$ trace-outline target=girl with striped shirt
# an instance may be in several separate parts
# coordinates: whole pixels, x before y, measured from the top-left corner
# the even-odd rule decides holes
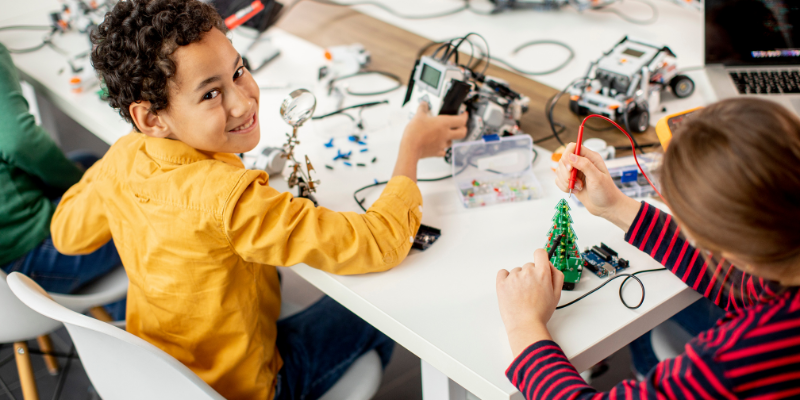
[[[527,399],[651,398],[656,399],[767,399],[800,398],[800,203],[800,119],[778,105],[764,100],[739,98],[716,103],[692,115],[676,132],[665,154],[661,171],[662,193],[673,215],[644,202],[640,203],[624,196],[615,186],[600,156],[584,147],[581,157],[574,154],[574,143],[568,146],[557,170],[557,185],[566,192],[571,168],[580,170],[574,193],[591,213],[609,220],[626,232],[624,239],[657,260],[689,286],[728,312],[715,326],[692,339],[678,357],[660,362],[642,381],[624,380],[609,392],[599,393],[584,382],[545,327],[559,300],[563,275],[550,264],[545,251],[540,249],[534,254],[534,263],[498,273],[497,288],[500,310],[515,358],[505,373]]]

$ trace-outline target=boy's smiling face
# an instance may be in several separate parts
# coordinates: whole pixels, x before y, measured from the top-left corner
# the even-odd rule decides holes
[[[240,56],[223,33],[217,29],[211,29],[197,42],[178,47],[170,58],[175,62],[176,72],[169,82],[169,106],[155,114],[149,112],[148,102],[131,103],[130,111],[140,130],[149,136],[177,139],[199,150],[210,152],[241,153],[252,150],[259,143],[260,133],[258,113],[259,89],[252,76],[244,67]]]

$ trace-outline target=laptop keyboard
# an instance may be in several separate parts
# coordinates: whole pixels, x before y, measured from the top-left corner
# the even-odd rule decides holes
[[[800,94],[800,70],[782,71],[738,71],[729,73],[740,94]]]

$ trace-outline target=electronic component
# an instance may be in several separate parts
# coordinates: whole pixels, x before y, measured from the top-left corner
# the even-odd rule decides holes
[[[568,88],[571,111],[580,116],[599,114],[623,124],[629,132],[641,133],[647,130],[650,125],[651,109],[660,105],[661,91],[669,87],[676,97],[683,98],[690,96],[694,91],[695,85],[692,79],[678,73],[676,57],[669,47],[632,39],[626,36],[598,60],[592,63],[586,76]]]
[[[656,133],[663,149],[666,150],[675,130],[684,120],[687,116],[704,107],[697,107],[692,109],[677,113],[665,116],[658,121],[656,125]]]
[[[434,115],[439,115],[443,104],[443,100],[449,93],[454,81],[463,84],[467,84],[467,80],[466,71],[460,67],[452,64],[446,63],[428,56],[423,56],[418,61],[412,73],[412,78],[409,83],[406,96],[403,105],[411,102],[411,117],[420,103],[424,102],[428,103],[430,112]],[[457,105],[460,109],[461,104]]]
[[[565,199],[561,199],[555,208],[556,212],[553,218],[553,225],[548,234],[548,241],[545,249],[549,254],[553,254],[550,260],[554,267],[564,274],[563,290],[573,290],[576,284],[580,279],[584,263],[578,250],[576,242],[577,238],[571,226],[572,219],[569,213],[570,209]]]
[[[510,89],[509,84],[501,79],[473,72],[469,67],[449,61],[451,56],[457,52],[457,45],[447,44],[448,48],[440,58],[436,58],[436,53],[432,56],[422,56],[417,62],[412,72],[403,106],[407,105],[411,118],[421,102],[428,103],[430,112],[434,115],[457,115],[463,112],[469,112],[466,138],[453,142],[465,142],[478,140],[487,135],[509,136],[522,133],[519,124],[522,114],[528,111],[530,99]],[[447,152],[446,161],[451,161],[451,152]],[[460,43],[467,39],[462,38]]]
[[[618,253],[603,243],[599,246],[595,246],[588,248],[581,254],[584,262],[584,266],[600,278],[603,278],[616,275],[617,272],[629,267],[629,261],[619,257]]]
[[[425,250],[433,244],[441,235],[441,230],[436,228],[421,224],[415,238],[413,243],[412,248],[420,250]]]

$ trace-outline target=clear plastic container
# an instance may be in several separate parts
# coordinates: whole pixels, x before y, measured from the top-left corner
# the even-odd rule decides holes
[[[647,197],[656,193],[639,170],[632,155],[614,159],[606,161],[606,165],[613,180],[616,185],[626,196],[633,197]],[[655,172],[661,162],[662,157],[662,153],[650,153],[638,156],[639,162],[642,168],[655,186],[660,186]]]
[[[485,136],[482,140],[454,144],[452,150],[452,168],[458,196],[464,206],[468,208],[487,206],[500,203],[526,201],[541,197],[544,191],[532,170],[533,153],[532,148],[532,139],[527,135],[501,137],[493,136]]]

